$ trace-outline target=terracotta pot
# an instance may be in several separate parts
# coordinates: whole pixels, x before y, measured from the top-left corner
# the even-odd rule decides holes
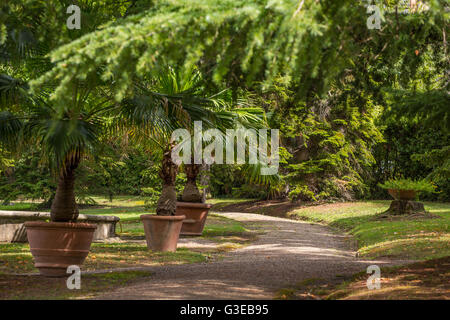
[[[170,252],[175,252],[176,250],[182,223],[186,216],[169,216],[147,215],[141,215],[140,217],[143,222],[147,244],[148,248],[155,251]]]
[[[88,255],[93,238],[94,232],[97,227],[95,224],[54,222],[44,222],[34,221],[24,223],[26,230],[31,252],[34,258],[35,266],[43,276],[56,277],[68,276],[67,271],[67,267],[71,265],[81,266]]]
[[[209,211],[212,206],[211,204],[182,202],[177,202],[176,215],[183,215],[187,216],[183,223],[180,234],[183,235],[202,235],[207,216]]]
[[[414,190],[402,190],[392,189],[388,189],[389,194],[396,200],[404,200],[408,201],[410,200],[414,200],[416,196],[416,191]]]

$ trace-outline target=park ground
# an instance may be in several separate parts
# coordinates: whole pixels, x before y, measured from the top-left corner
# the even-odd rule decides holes
[[[140,214],[153,211],[144,207],[144,201],[138,197],[118,197],[111,202],[95,196],[98,206],[81,209],[81,213],[119,216],[121,221],[117,228],[118,238],[113,242],[93,244],[91,253],[85,261],[82,290],[68,291],[64,279],[47,279],[36,276],[32,258],[27,244],[0,244],[0,299],[47,299],[94,298],[114,289],[138,284],[152,278],[151,267],[206,263],[226,259],[228,252],[245,248],[255,242],[266,230],[256,223],[236,220],[219,214],[223,212],[257,213],[262,215],[301,220],[323,225],[337,233],[347,234],[357,256],[366,259],[388,259],[410,261],[407,265],[382,268],[382,289],[368,291],[366,285],[367,274],[359,273],[331,282],[319,277],[312,277],[278,290],[273,297],[279,299],[377,299],[450,298],[450,204],[438,203],[424,203],[431,215],[392,219],[378,214],[388,209],[389,201],[374,201],[320,204],[316,205],[295,204],[288,202],[259,201],[228,199],[213,199],[214,209],[208,220],[202,237],[181,239],[177,253],[155,253],[147,250],[144,239],[144,231],[139,219]],[[19,210],[33,210],[34,203],[20,203],[0,209]]]
[[[219,211],[229,211],[248,212],[306,221],[323,224],[353,237],[358,256],[374,259],[379,258],[404,259],[418,262],[402,266],[382,268],[381,276],[382,290],[367,290],[367,276],[365,272],[358,273],[340,283],[332,283],[319,278],[313,278],[302,281],[292,287],[279,290],[275,298],[282,299],[450,299],[450,203],[425,202],[426,210],[432,214],[428,216],[386,217],[380,214],[388,208],[390,201],[374,201],[331,203],[317,205],[296,204],[288,201],[248,201],[240,203],[222,202],[215,207]]]

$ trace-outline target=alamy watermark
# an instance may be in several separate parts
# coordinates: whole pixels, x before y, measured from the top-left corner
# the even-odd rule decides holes
[[[69,265],[66,270],[67,274],[72,274],[67,278],[66,283],[66,285],[69,290],[77,289],[77,290],[81,289],[81,270],[79,266],[75,265]]]
[[[381,8],[382,7],[384,11],[390,11],[385,5],[381,5],[378,0],[363,0],[367,9],[367,14],[371,14],[367,19],[367,26],[369,30],[376,29],[381,30],[382,13]],[[408,14],[416,12],[420,12],[428,9],[428,7],[423,1],[417,0],[402,0],[397,4],[396,9],[398,14]]]
[[[66,12],[67,14],[71,14],[67,19],[66,24],[68,29],[70,30],[77,29],[81,29],[81,10],[79,6],[73,4],[68,7]]]
[[[224,164],[224,150],[226,155],[225,164],[245,164],[248,156],[248,164],[257,165],[261,165],[260,175],[272,175],[277,174],[279,166],[279,129],[270,129],[270,144],[268,140],[269,129],[259,129],[258,131],[254,129],[227,129],[224,135],[219,129],[209,129],[203,132],[201,121],[194,121],[194,127],[193,138],[187,129],[177,129],[172,134],[172,141],[178,142],[172,151],[172,159],[178,166],[182,163],[191,164],[193,159],[193,164]],[[208,145],[203,148],[203,143],[209,143]]]
[[[367,287],[369,290],[380,289],[381,287],[381,271],[379,266],[377,265],[369,265],[367,269],[367,274],[371,274],[367,280],[366,283]]]

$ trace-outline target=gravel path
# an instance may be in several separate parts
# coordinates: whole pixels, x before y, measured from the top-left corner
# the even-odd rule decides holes
[[[349,241],[345,236],[335,233],[325,226],[256,214],[240,213],[220,213],[226,217],[260,226],[266,233],[260,236],[257,240],[247,247],[226,253],[223,260],[208,263],[151,267],[144,269],[153,272],[153,278],[147,281],[120,288],[99,297],[101,299],[272,299],[277,290],[291,286],[303,280],[313,278],[319,278],[331,281],[336,280],[340,276],[349,275],[366,270],[367,266],[374,264],[381,266],[385,265],[404,264],[406,261],[369,261],[356,258]]]

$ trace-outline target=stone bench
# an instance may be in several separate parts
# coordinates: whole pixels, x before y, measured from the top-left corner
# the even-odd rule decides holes
[[[50,220],[50,213],[46,212],[36,212],[14,211],[0,211],[0,242],[27,242],[26,228],[22,225],[26,221],[46,221]],[[80,214],[77,221],[82,222],[96,224],[97,228],[94,234],[94,241],[99,240],[105,240],[116,236],[115,231],[116,225],[120,218],[115,216],[110,216],[90,215]]]

